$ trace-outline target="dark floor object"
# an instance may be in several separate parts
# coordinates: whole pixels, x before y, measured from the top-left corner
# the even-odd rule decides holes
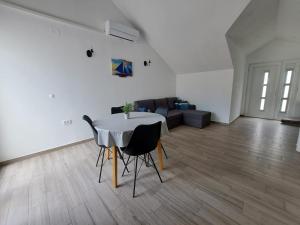
[[[285,118],[281,120],[281,123],[287,125],[295,126],[300,127],[300,117],[292,117],[288,118]]]

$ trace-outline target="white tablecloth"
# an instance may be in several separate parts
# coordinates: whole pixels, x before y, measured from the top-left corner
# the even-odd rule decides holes
[[[111,115],[104,119],[94,121],[93,123],[95,127],[98,132],[98,142],[100,145],[104,145],[108,147],[115,146],[122,147],[126,147],[129,142],[133,132],[136,127],[143,124],[147,125],[148,124],[152,124],[160,121],[162,122],[161,131],[162,136],[168,133],[168,128],[166,123],[166,119],[161,115],[153,113],[143,112],[130,112],[130,119],[125,119],[123,113],[115,114]]]

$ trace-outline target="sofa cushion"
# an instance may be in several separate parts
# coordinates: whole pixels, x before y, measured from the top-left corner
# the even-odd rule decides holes
[[[168,117],[168,119],[171,118],[169,119],[180,117],[184,116],[183,115],[182,111],[178,110],[172,110],[168,111],[167,119]]]
[[[149,110],[145,107],[138,107],[137,110],[139,112],[147,112]]]
[[[155,108],[154,100],[152,99],[148,99],[150,100],[144,100],[136,101],[135,100],[134,107],[137,112],[138,108],[146,108],[148,112],[149,109],[151,112],[155,112],[156,106]]]
[[[189,104],[189,110],[196,110],[196,105],[192,104]]]
[[[168,103],[166,98],[162,98],[160,99],[156,99],[154,100],[155,104],[155,107],[157,108],[161,107],[159,108],[168,108]]]
[[[165,117],[167,117],[168,113],[168,108],[158,107],[155,112],[156,113],[161,115]]]
[[[188,110],[189,108],[189,103],[175,103],[175,105],[176,109],[181,110]]]
[[[167,120],[167,124],[169,129],[171,129],[180,125],[181,124],[182,124],[183,117],[183,113],[179,110],[170,110],[169,112],[168,110]]]
[[[171,98],[167,98],[168,106],[169,110],[171,110],[175,109],[175,101],[176,103],[178,99],[176,98],[178,97],[169,97]]]

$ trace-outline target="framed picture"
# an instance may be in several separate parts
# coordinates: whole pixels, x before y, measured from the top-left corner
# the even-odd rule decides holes
[[[132,62],[121,59],[112,59],[112,75],[115,75],[121,77],[125,77],[132,76],[133,74],[132,66]]]

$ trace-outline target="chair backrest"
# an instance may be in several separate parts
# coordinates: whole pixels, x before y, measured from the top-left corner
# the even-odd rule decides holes
[[[94,138],[97,145],[98,143],[98,133],[93,124],[93,122],[91,118],[89,116],[85,115],[81,118],[84,120],[89,124],[93,132]]]
[[[123,113],[121,112],[123,112],[122,108],[124,107],[122,106],[118,107],[111,107],[111,114]]]
[[[149,125],[140,125],[136,127],[133,133],[130,141],[126,149],[125,150],[126,153],[130,155],[141,155],[149,152],[155,149],[160,138],[161,132],[161,122],[159,122]]]

